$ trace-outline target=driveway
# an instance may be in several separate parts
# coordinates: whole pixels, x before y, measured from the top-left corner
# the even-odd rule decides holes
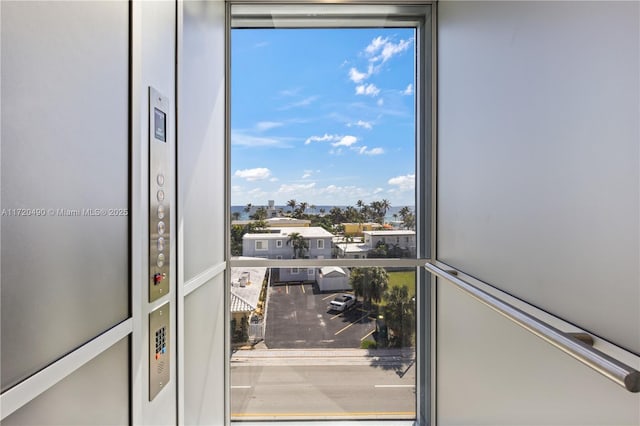
[[[297,284],[284,284],[270,287],[268,314],[266,323],[265,342],[266,346],[271,349],[310,348],[360,348],[362,340],[373,340],[372,334],[375,329],[375,319],[367,311],[363,310],[360,302],[346,313],[327,312],[327,306],[337,293],[320,293],[315,284]]]

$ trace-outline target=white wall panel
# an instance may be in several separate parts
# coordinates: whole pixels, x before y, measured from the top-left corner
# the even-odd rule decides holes
[[[184,334],[184,372],[185,376],[184,399],[184,414],[185,424],[192,425],[224,425],[225,389],[225,348],[224,339],[225,325],[224,298],[224,274],[220,274],[185,297]]]
[[[606,426],[634,426],[640,424],[640,396],[629,392],[501,316],[445,282],[438,280],[438,313],[437,332],[438,336],[437,357],[438,361],[437,416],[439,426],[457,425],[464,426],[494,425],[577,426],[599,425]]]
[[[185,283],[207,269],[224,261],[224,225],[225,151],[224,147],[225,133],[225,66],[224,59],[225,11],[224,2],[184,1],[181,75],[180,80],[179,179],[182,208],[180,225],[184,238],[184,277]]]
[[[1,46],[2,58],[2,321],[2,389],[10,387],[128,317],[129,313],[128,204],[129,137],[128,133],[129,11],[126,2],[32,2],[2,1]]]
[[[636,2],[472,2],[444,1],[439,3],[438,126],[438,192],[437,259],[640,355],[640,4]],[[437,304],[437,411],[438,425],[640,425],[640,396],[628,392],[443,282],[439,282]]]
[[[444,2],[439,6],[439,70],[438,259],[634,352],[640,353],[640,78],[640,3],[631,2]]]
[[[129,339],[125,338],[42,394],[3,420],[1,425],[60,426],[125,425],[129,423]]]

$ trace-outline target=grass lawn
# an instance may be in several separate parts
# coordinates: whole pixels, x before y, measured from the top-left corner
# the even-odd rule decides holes
[[[402,286],[407,287],[410,297],[414,297],[416,292],[416,288],[415,284],[416,278],[416,271],[401,271],[393,272],[388,272],[389,278],[389,288],[398,286]]]

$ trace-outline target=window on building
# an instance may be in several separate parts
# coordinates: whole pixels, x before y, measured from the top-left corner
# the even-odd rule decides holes
[[[430,84],[425,52],[431,47],[430,6],[327,4],[288,5],[235,3],[231,0],[229,38],[230,66],[229,169],[231,211],[241,214],[272,199],[280,220],[292,222],[285,239],[276,241],[276,248],[290,249],[289,255],[259,262],[249,259],[230,259],[231,269],[265,267],[270,277],[259,295],[262,309],[253,313],[256,322],[263,325],[262,350],[295,350],[304,360],[296,364],[269,354],[270,363],[252,370],[233,362],[242,351],[231,354],[230,399],[231,421],[381,419],[408,425],[426,417],[428,354],[419,350],[429,341],[426,281],[421,268],[427,257],[430,210],[425,189],[430,186]],[[419,248],[411,251],[388,245],[370,247],[371,235],[362,233],[363,223],[378,234],[398,224],[419,234]],[[345,358],[345,352],[362,349],[380,348],[393,355],[387,359],[362,358],[356,367]],[[325,241],[334,241],[337,266],[329,259],[309,259],[314,239],[317,250],[325,249]],[[364,250],[352,259],[345,258],[349,243]],[[334,298],[340,294],[354,295],[342,304]],[[388,241],[400,242],[398,237],[390,233]],[[346,233],[348,223],[359,224]],[[383,234],[372,241],[385,241]],[[317,348],[326,350],[319,358]],[[314,401],[310,406],[299,402]]]
[[[268,250],[268,241],[266,240],[256,240],[255,243],[255,250],[260,251],[264,251]]]

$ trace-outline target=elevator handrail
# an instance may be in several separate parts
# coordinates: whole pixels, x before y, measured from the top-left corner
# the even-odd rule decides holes
[[[475,299],[537,336],[608,378],[629,391],[635,393],[640,392],[640,372],[629,366],[540,320],[504,301],[457,277],[450,272],[440,268],[432,263],[427,263],[424,268],[431,273],[450,282]]]

